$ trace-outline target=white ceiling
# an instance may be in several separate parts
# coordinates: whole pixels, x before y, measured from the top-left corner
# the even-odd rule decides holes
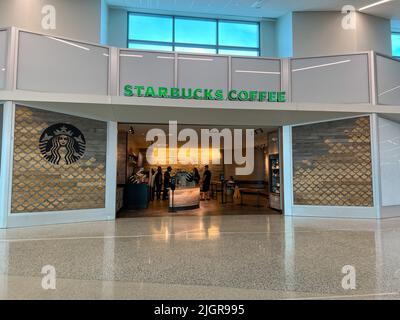
[[[379,0],[263,0],[180,0],[108,0],[109,5],[114,6],[120,6],[132,9],[143,10],[150,10],[155,13],[158,11],[163,12],[177,12],[189,14],[202,15],[234,16],[239,17],[249,17],[257,19],[262,18],[277,18],[289,12],[298,11],[340,11],[346,5],[352,5],[357,9],[376,2]],[[395,0],[366,10],[363,12],[370,14],[392,19],[400,19],[400,0]],[[251,7],[258,2],[260,3],[260,8]]]

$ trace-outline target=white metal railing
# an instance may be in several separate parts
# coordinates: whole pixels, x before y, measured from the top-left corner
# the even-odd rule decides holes
[[[370,91],[369,62],[369,57],[368,53],[341,55],[309,58],[291,59],[291,82],[292,102],[307,103],[333,103],[354,104],[371,103]]]
[[[386,56],[381,54],[375,54],[376,76],[376,85],[377,103],[384,105],[400,105],[400,61],[391,57]]]
[[[9,30],[7,29],[0,29],[0,90],[2,89],[6,89],[7,74],[8,66],[8,46]]]
[[[193,88],[283,91],[287,92],[287,102],[300,103],[368,104],[381,104],[400,105],[400,61],[372,52],[366,52],[329,56],[284,59],[261,57],[249,57],[218,55],[212,55],[114,48],[65,38],[45,35],[12,27],[0,30],[0,89],[58,93],[105,95],[111,96],[124,95],[123,88],[125,84],[129,84],[158,87],[172,87]]]
[[[101,46],[89,44],[61,38],[22,31],[19,31],[16,39],[17,47],[15,59],[17,64],[15,83],[15,89],[20,90],[61,93],[109,95],[109,66],[110,48]]]

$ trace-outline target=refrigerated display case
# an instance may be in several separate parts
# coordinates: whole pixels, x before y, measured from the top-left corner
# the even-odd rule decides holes
[[[269,200],[270,208],[277,210],[282,210],[281,203],[281,176],[280,163],[279,154],[269,155]]]

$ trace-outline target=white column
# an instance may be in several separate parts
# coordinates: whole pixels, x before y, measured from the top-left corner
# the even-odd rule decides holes
[[[2,141],[1,148],[1,157],[0,180],[0,228],[7,228],[7,219],[10,212],[11,204],[11,192],[12,170],[12,164],[13,140],[14,118],[14,112],[15,110],[13,102],[5,102],[3,105],[3,116],[2,133],[1,137]]]
[[[0,173],[0,228],[7,228],[7,219],[10,209],[9,199],[10,199],[9,195],[11,191],[10,184],[11,186],[12,162],[12,144],[14,116],[14,106],[12,102],[4,102],[2,110],[3,113],[2,118],[2,124],[0,127],[2,129],[1,136],[2,141],[1,146]],[[8,242],[0,241],[0,299],[6,299],[8,290],[8,266],[9,246]],[[4,240],[5,236],[4,234],[0,239],[0,240]]]
[[[378,118],[377,114],[372,114],[370,117],[370,125],[371,147],[372,174],[373,192],[373,196],[374,206],[376,213],[376,218],[379,219],[381,218],[381,175],[380,164],[379,141],[379,129]]]
[[[110,121],[108,122],[107,139],[107,146],[106,169],[106,208],[107,216],[108,220],[114,220],[116,216],[116,204],[117,172],[117,154],[118,132],[118,126],[117,122]]]
[[[292,215],[293,195],[292,170],[292,130],[291,126],[283,126],[282,131],[282,143],[283,149],[282,147],[283,171],[283,185],[284,209],[284,213],[287,217]]]
[[[370,102],[373,106],[378,104],[378,94],[376,68],[376,56],[375,52],[371,51],[368,54],[369,75],[370,79]]]

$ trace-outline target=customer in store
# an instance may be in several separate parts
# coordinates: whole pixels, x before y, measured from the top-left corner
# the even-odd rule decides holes
[[[155,189],[155,177],[156,171],[152,168],[149,173],[149,178],[150,196],[150,201],[154,201]]]
[[[172,168],[169,166],[164,174],[164,187],[163,196],[163,200],[167,200],[168,199],[168,195],[169,189],[171,185],[171,174]]]
[[[154,186],[157,200],[159,200],[161,199],[161,195],[163,179],[162,168],[159,166],[157,169],[157,171],[154,177]]]
[[[201,178],[199,172],[197,168],[194,168],[193,171],[193,180],[196,186],[198,186],[200,183]]]
[[[232,203],[234,200],[234,196],[236,184],[235,182],[235,178],[232,176],[231,175],[227,181],[225,181],[225,185],[226,189],[225,193],[227,197],[230,196],[232,197]]]
[[[233,188],[235,184],[235,180],[233,176],[231,176],[230,175],[229,180],[226,181],[226,186],[228,187],[232,187],[233,185]]]
[[[211,172],[208,165],[206,165],[205,168],[204,175],[203,173],[202,188],[202,193],[201,200],[210,200],[210,192],[211,176]]]

